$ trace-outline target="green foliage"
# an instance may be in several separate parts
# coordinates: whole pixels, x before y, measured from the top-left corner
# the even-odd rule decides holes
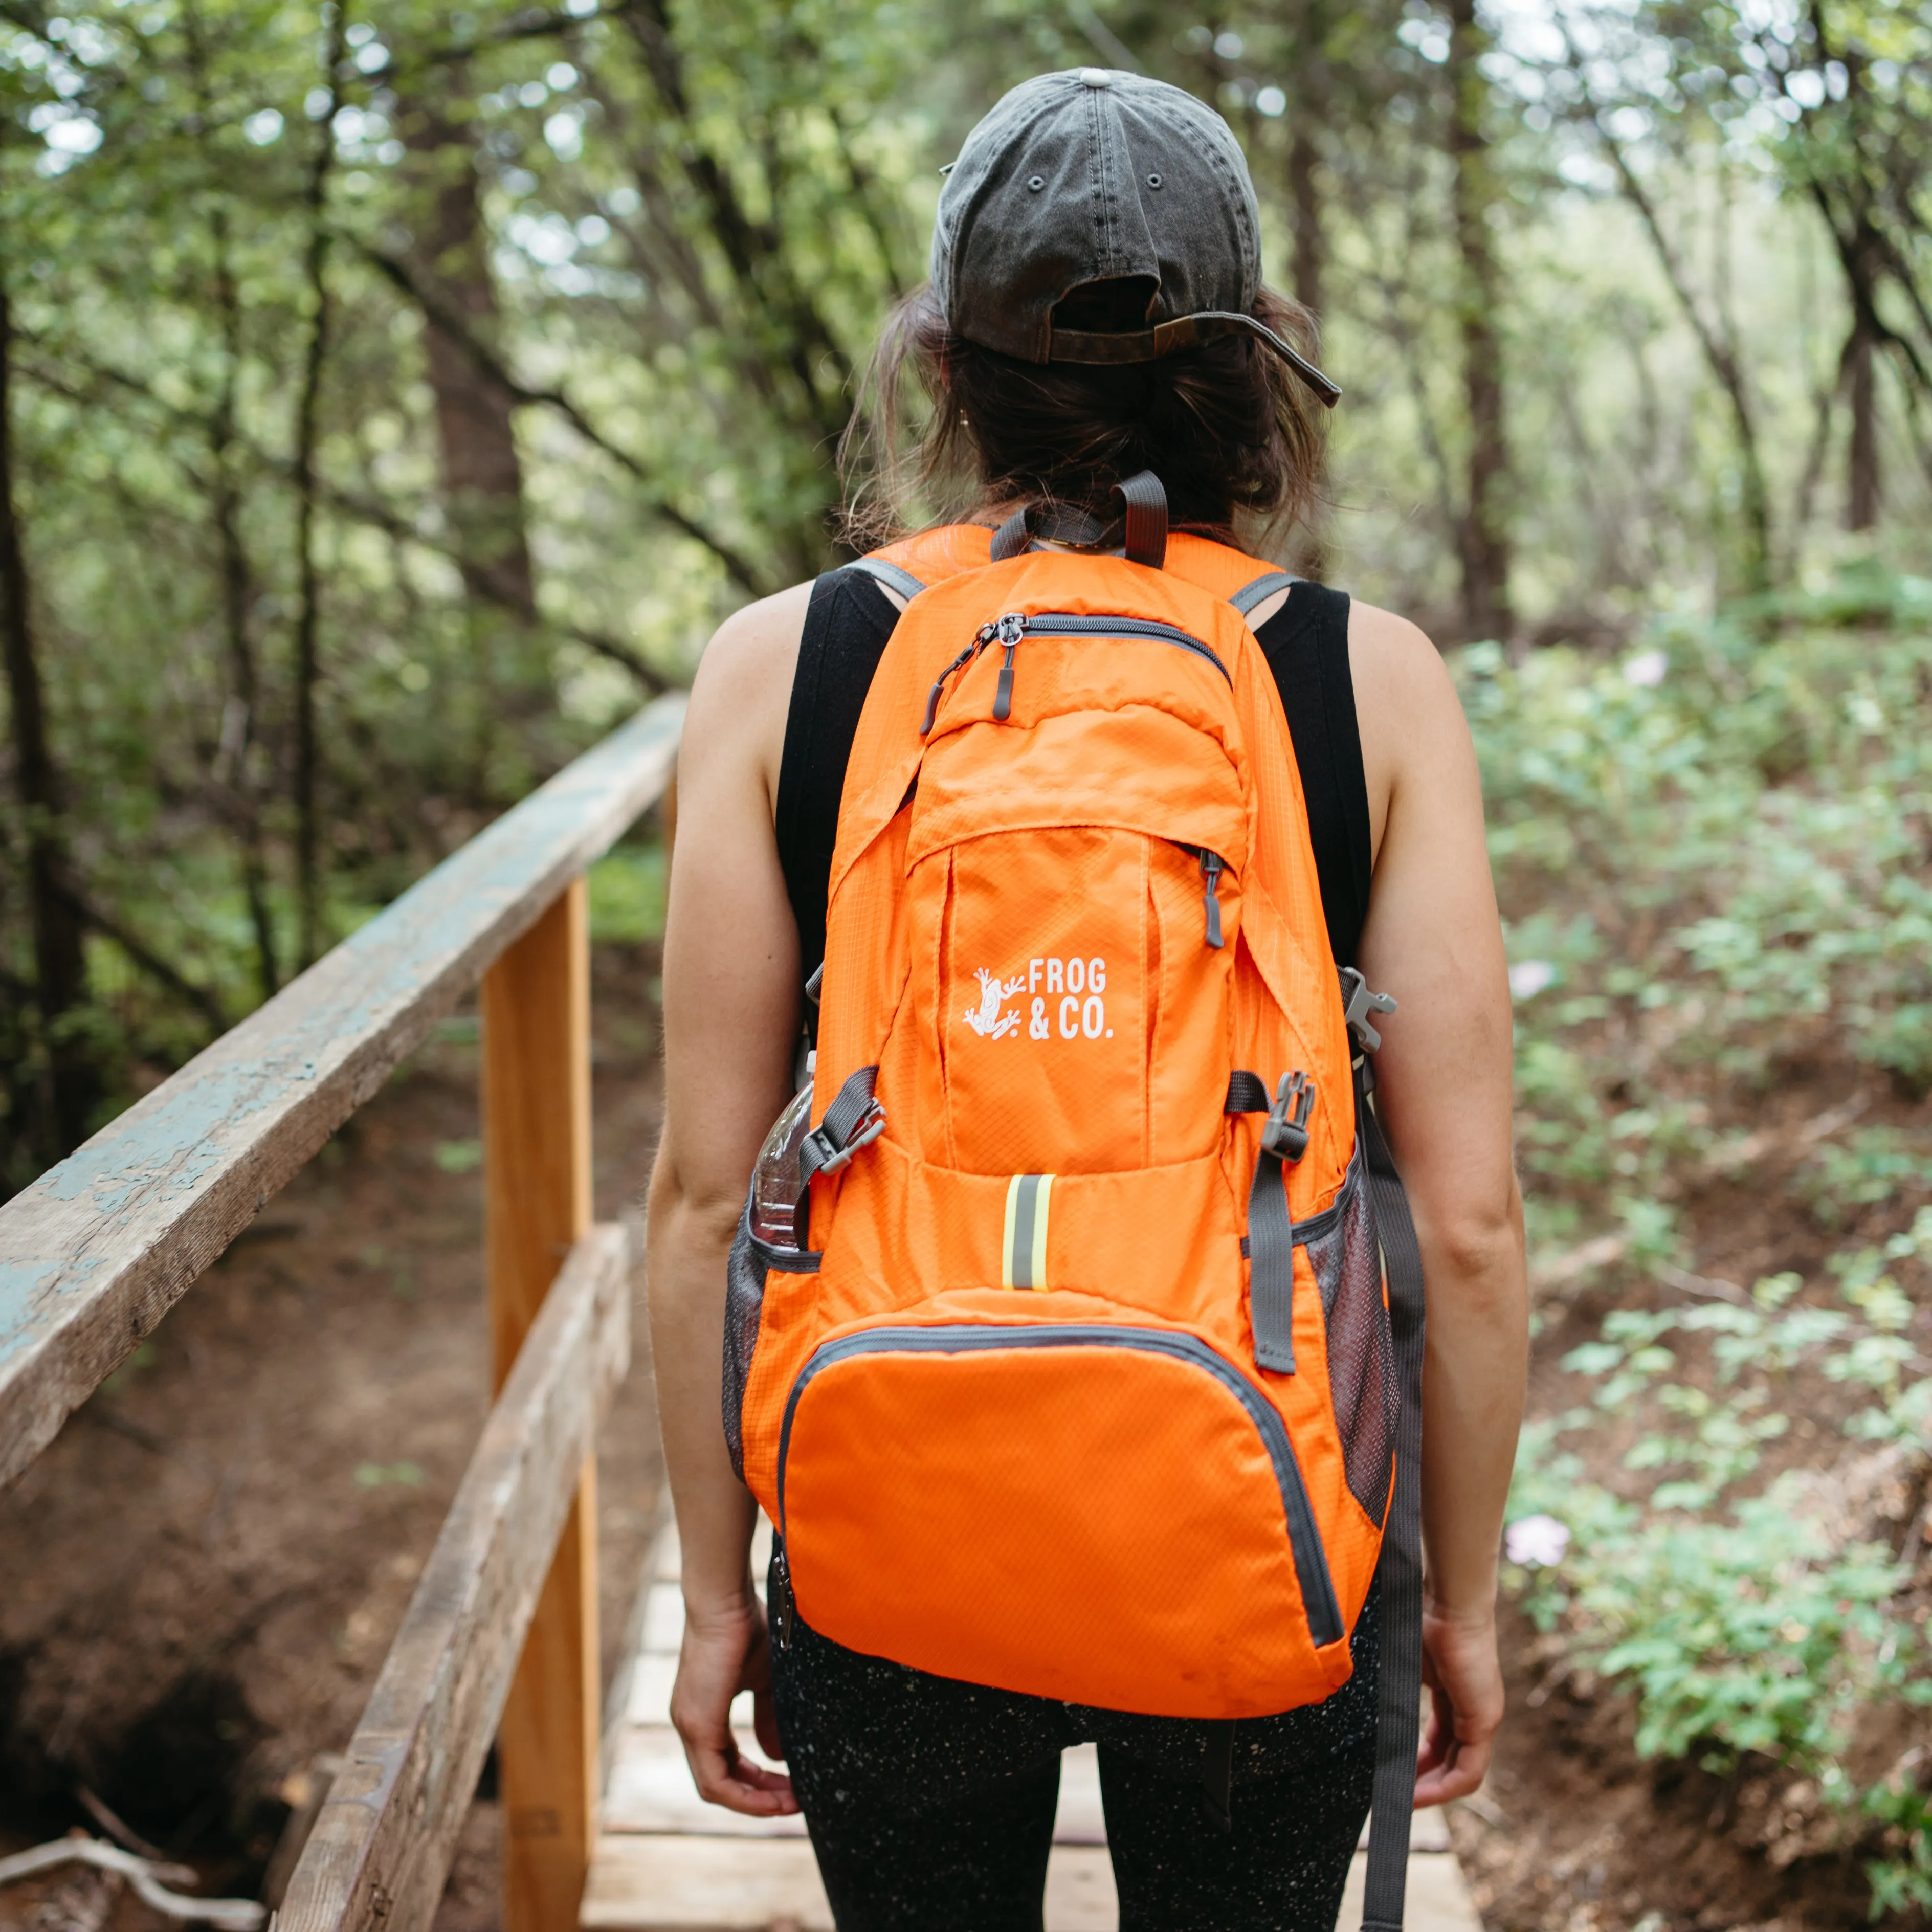
[[[447,1174],[460,1174],[476,1171],[481,1166],[483,1156],[482,1142],[475,1138],[436,1142],[434,1150],[434,1162],[440,1170]]]
[[[1573,1660],[1628,1684],[1637,1701],[1636,1747],[1643,1755],[1696,1756],[1707,1769],[1724,1772],[1751,1752],[1816,1779],[1828,1802],[1900,1828],[1906,1856],[1874,1865],[1875,1906],[1932,1903],[1923,1792],[1895,1778],[1862,1790],[1845,1762],[1858,1715],[1884,1699],[1932,1703],[1932,1660],[1918,1627],[1892,1608],[1912,1570],[1884,1542],[1846,1534],[1826,1483],[1789,1466],[1758,1488],[1751,1481],[1789,1433],[1795,1378],[1815,1376],[1853,1398],[1836,1427],[1844,1440],[1921,1450],[1932,1413],[1932,1382],[1907,1376],[1916,1354],[1905,1334],[1915,1311],[1896,1277],[1900,1263],[1932,1271],[1932,1208],[1904,1233],[1834,1259],[1838,1292],[1829,1304],[1798,1300],[1804,1284],[1792,1274],[1760,1280],[1747,1303],[1612,1313],[1598,1341],[1571,1351],[1562,1365],[1591,1386],[1591,1406],[1526,1430],[1510,1504],[1514,1516],[1551,1515],[1570,1532],[1559,1563],[1513,1568],[1509,1579],[1540,1628],[1564,1631]],[[1611,1428],[1634,1438],[1622,1458],[1634,1496],[1591,1481],[1564,1440]],[[1694,1351],[1703,1373],[1686,1372]]]
[[[664,851],[661,844],[618,847],[590,868],[587,878],[590,928],[592,940],[637,943],[661,938],[664,927],[667,880]]]
[[[1669,1286],[1603,1318],[1598,1336],[1562,1358],[1586,1399],[1525,1432],[1510,1510],[1562,1524],[1568,1544],[1508,1571],[1532,1617],[1562,1638],[1570,1664],[1626,1686],[1636,1700],[1638,1749],[1726,1770],[1754,1754],[1814,1778],[1850,1836],[1881,1833],[1891,1850],[1872,1865],[1875,1910],[1932,1904],[1926,1791],[1908,1766],[1869,1785],[1853,1770],[1859,1722],[1886,1702],[1932,1701],[1932,1655],[1900,1598],[1912,1574],[1853,1494],[1860,1466],[1921,1469],[1932,1434],[1932,1389],[1912,1330],[1932,1289],[1932,1154],[1920,1124],[1853,1124],[1876,1099],[1932,1083],[1932,584],[1862,573],[1715,622],[1663,620],[1642,649],[1611,664],[1546,652],[1515,668],[1485,646],[1464,652],[1460,675],[1484,767],[1517,994],[1519,1144],[1541,1264],[1568,1241],[1567,1282],[1608,1271]],[[1868,1230],[1819,1268],[1766,1276],[1748,1290],[1694,1272],[1686,1211],[1702,1191],[1742,1182],[1771,1210],[1784,1198],[1822,1226]],[[1780,1097],[1860,1077],[1852,1101],[1794,1112]]]
[[[372,1490],[391,1487],[418,1488],[425,1480],[424,1472],[418,1465],[406,1460],[388,1464],[366,1462],[358,1465],[353,1474],[356,1486]]]
[[[1752,1160],[1750,1132],[1729,1126],[1717,1103],[1724,1093],[1768,1094],[1791,1064],[1839,1046],[1922,1092],[1932,1080],[1932,886],[1922,865],[1932,818],[1932,738],[1919,726],[1932,674],[1932,581],[1858,578],[1778,607],[1725,619],[1663,620],[1644,649],[1610,664],[1551,651],[1514,668],[1491,646],[1460,654],[1461,688],[1482,762],[1516,987],[1520,1152],[1541,1239],[1615,1232],[1634,1261],[1675,1260],[1677,1206],[1688,1185]],[[1926,1179],[1906,1141],[1866,1139],[1817,1157],[1869,1200],[1879,1148],[1902,1187]]]

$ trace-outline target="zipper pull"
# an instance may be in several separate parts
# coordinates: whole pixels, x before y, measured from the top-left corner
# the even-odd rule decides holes
[[[992,714],[994,721],[1006,722],[1010,715],[1017,645],[1025,629],[1024,616],[1013,613],[998,619],[997,624],[986,628],[994,635],[986,639],[990,643],[994,636],[1005,646]]]
[[[920,730],[922,738],[931,734],[946,680],[966,663],[989,640],[994,626],[988,626],[946,666],[932,686]]]
[[[1210,948],[1221,949],[1224,943],[1220,906],[1217,896],[1218,880],[1225,868],[1223,860],[1211,851],[1202,848],[1199,854],[1199,862],[1204,887],[1205,943]]]

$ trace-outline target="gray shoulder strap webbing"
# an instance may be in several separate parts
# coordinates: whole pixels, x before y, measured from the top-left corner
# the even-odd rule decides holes
[[[1382,1641],[1377,1750],[1364,1896],[1364,1932],[1399,1932],[1402,1927],[1417,1761],[1422,1678],[1421,1610],[1422,1574],[1419,1474],[1425,1304],[1421,1257],[1406,1196],[1371,1100],[1374,1084],[1372,1063],[1364,1053],[1356,1084],[1358,1132],[1364,1146],[1376,1229],[1384,1258],[1400,1406],[1396,1427],[1394,1484],[1378,1564]]]
[[[1226,601],[1245,616],[1270,597],[1301,580],[1288,573],[1276,570],[1264,574],[1243,587]]]
[[[898,566],[877,556],[863,556],[844,567],[866,573],[888,588],[898,593],[909,602],[927,587],[922,580]]]

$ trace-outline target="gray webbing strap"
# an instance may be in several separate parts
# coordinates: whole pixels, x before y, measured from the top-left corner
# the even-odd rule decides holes
[[[1295,1372],[1293,1329],[1294,1239],[1292,1222],[1287,1208],[1285,1175],[1281,1157],[1264,1149],[1257,1159],[1248,1208],[1250,1274],[1250,1314],[1256,1363],[1264,1370],[1286,1375]]]
[[[997,530],[990,542],[989,560],[994,562],[1007,560],[1026,551],[1031,539],[1026,506],[1012,512]]]
[[[1246,616],[1270,596],[1300,580],[1288,573],[1276,571],[1262,574],[1226,600],[1239,613]]]
[[[1307,1124],[1315,1099],[1315,1084],[1300,1072],[1283,1075],[1263,1129],[1248,1206],[1248,1252],[1250,1262],[1250,1320],[1257,1364],[1269,1372],[1293,1375],[1296,1367],[1293,1337],[1294,1229],[1287,1203],[1285,1168],[1300,1160],[1308,1144]],[[1231,1078],[1229,1102],[1238,1097]]]
[[[1168,502],[1166,490],[1154,472],[1148,469],[1113,485],[1112,494],[1123,506],[1124,550],[1127,560],[1158,570],[1163,566],[1168,532]]]
[[[798,1156],[801,1190],[807,1187],[815,1174],[836,1172],[883,1130],[886,1115],[873,1094],[878,1069],[877,1066],[860,1068],[848,1076],[826,1111],[819,1127],[805,1138]]]
[[[1400,1406],[1397,1424],[1394,1490],[1378,1564],[1382,1624],[1380,1711],[1364,1899],[1364,1932],[1400,1932],[1402,1920],[1417,1762],[1422,1678],[1421,1610],[1422,1574],[1419,1474],[1425,1310],[1422,1260],[1406,1194],[1370,1098],[1374,1084],[1372,1066],[1364,1055],[1356,1080],[1358,1130],[1364,1144],[1375,1222],[1384,1263]]]
[[[868,574],[884,586],[896,591],[910,602],[923,591],[926,585],[908,571],[878,556],[868,556],[859,558],[845,567]]]

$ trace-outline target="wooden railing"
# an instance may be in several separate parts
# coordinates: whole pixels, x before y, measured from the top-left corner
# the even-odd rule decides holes
[[[682,700],[658,700],[482,833],[299,979],[0,1209],[0,1485],[12,1480],[274,1195],[473,986],[482,981],[485,1256],[496,1400],[430,1558],[286,1894],[278,1922],[291,1932],[428,1926],[492,1736],[496,1738],[506,1829],[507,1932],[572,1932],[593,1839],[599,1738],[594,1431],[628,1358],[627,1243],[622,1227],[591,1224],[586,866],[664,793],[675,757]]]

